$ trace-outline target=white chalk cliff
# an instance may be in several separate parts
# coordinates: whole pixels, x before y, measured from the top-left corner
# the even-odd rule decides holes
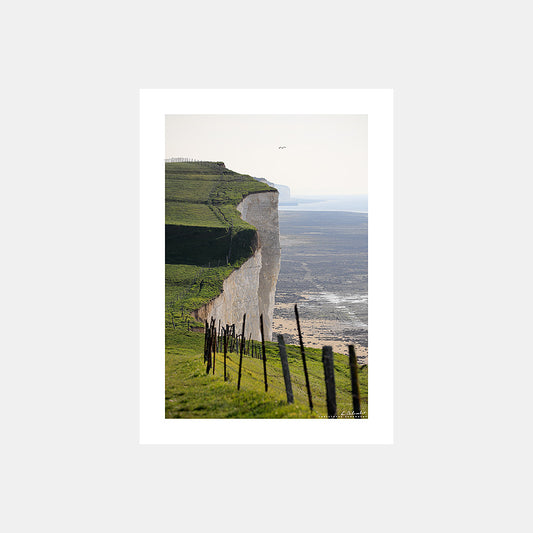
[[[281,253],[279,236],[278,191],[268,191],[248,195],[237,207],[242,219],[256,227],[258,235],[258,247],[252,256],[240,268],[236,270],[224,281],[222,294],[196,311],[193,315],[199,320],[205,321],[213,317],[222,324],[236,324],[237,334],[241,332],[242,317],[246,312],[246,339],[251,335],[254,340],[261,340],[259,316],[263,314],[263,321],[265,340],[272,340],[272,326],[276,286],[280,268]]]

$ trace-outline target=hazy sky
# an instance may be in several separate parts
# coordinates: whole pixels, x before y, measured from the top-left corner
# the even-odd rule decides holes
[[[187,157],[204,160],[223,161],[229,169],[289,186],[292,195],[359,194],[367,193],[367,115],[166,115],[166,157]]]

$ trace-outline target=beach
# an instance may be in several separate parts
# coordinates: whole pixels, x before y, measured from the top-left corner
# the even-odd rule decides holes
[[[347,344],[355,344],[359,363],[368,363],[368,260],[367,213],[331,212],[280,211],[281,268],[277,286],[273,325],[274,337],[279,333],[284,334],[286,343],[295,344],[299,343],[294,311],[294,304],[298,305],[304,345],[319,348],[328,344],[338,353],[348,353]]]

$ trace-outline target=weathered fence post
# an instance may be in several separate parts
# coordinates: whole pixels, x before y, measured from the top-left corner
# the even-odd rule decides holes
[[[207,364],[206,373],[209,374],[211,367],[211,357],[212,345],[211,347],[212,339],[212,335],[209,327],[208,333],[207,346],[206,350],[207,356]]]
[[[243,354],[242,346],[241,344],[240,357],[239,364],[238,383],[237,389],[240,390],[241,375]],[[244,314],[243,317],[243,336],[244,334],[245,328],[246,314]]]
[[[217,352],[216,351],[216,319],[213,317],[211,320],[211,327],[212,343],[213,353]]]
[[[224,381],[227,381],[226,363],[227,353],[227,329],[225,329],[224,332],[224,339],[223,343],[224,351]]]
[[[331,346],[324,346],[322,350],[322,359],[324,368],[327,408],[328,418],[337,418],[336,395],[335,388],[334,369],[333,352]]]
[[[225,333],[226,338],[227,337],[227,347],[228,353],[230,350],[230,345],[229,330],[229,326],[230,325],[226,324]]]
[[[302,336],[297,305],[295,303],[295,313],[299,338],[300,348],[301,352],[304,371],[306,383],[306,387],[308,396],[309,405],[311,412],[313,409],[313,405],[310,385],[307,367],[305,353]]]
[[[212,336],[213,340],[212,344],[213,352],[213,376],[215,373],[216,352],[217,350],[217,337],[216,324],[215,324],[212,330]]]
[[[283,335],[279,334],[277,336],[281,363],[282,367],[285,384],[288,405],[294,403],[294,400],[290,375],[287,353]]]
[[[266,359],[265,342],[264,335],[263,320],[263,316],[261,313],[260,318],[260,328],[261,332],[262,350],[263,364],[264,372],[264,376],[265,392],[269,391],[268,390],[267,375]]]
[[[205,325],[204,344],[204,363],[208,362],[207,361],[207,354],[208,336],[208,332],[209,328],[208,327],[208,323],[206,319]]]
[[[349,345],[349,362],[351,378],[352,390],[352,395],[354,414],[354,418],[360,418],[361,414],[360,403],[360,394],[358,378],[358,374],[356,354],[354,345]]]

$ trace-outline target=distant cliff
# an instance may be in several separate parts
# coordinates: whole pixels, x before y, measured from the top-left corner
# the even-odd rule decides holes
[[[289,187],[284,185],[274,183],[269,181],[264,178],[255,178],[259,181],[268,184],[268,185],[277,189],[279,193],[279,203],[291,201],[291,195]]]

